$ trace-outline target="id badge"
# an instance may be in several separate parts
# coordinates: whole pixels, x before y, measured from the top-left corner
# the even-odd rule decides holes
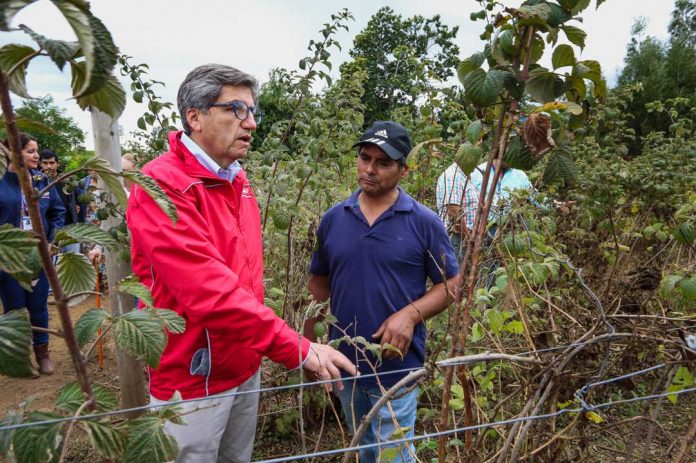
[[[22,216],[22,229],[25,230],[32,230],[32,226],[31,224],[30,217],[28,216]]]

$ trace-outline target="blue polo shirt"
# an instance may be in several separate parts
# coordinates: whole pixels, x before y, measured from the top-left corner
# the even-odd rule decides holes
[[[343,329],[349,337],[363,336],[367,342],[378,342],[371,338],[385,319],[424,295],[428,277],[435,284],[443,281],[443,270],[449,279],[458,273],[457,259],[442,222],[435,213],[415,200],[399,188],[398,200],[370,226],[360,210],[358,202],[359,189],[349,199],[331,208],[322,219],[317,232],[318,245],[311,262],[310,274],[329,277],[331,292],[331,310],[338,320],[335,327],[330,328],[330,340],[344,337]],[[424,363],[426,330],[424,324],[416,325],[411,346],[404,359],[386,360],[377,368],[379,372],[421,367]],[[374,373],[365,357],[348,343],[342,342],[338,349],[358,365],[362,374]],[[381,384],[391,386],[407,373],[380,376]],[[375,377],[362,379],[363,383],[371,385],[376,383]],[[369,361],[375,365],[376,358],[369,354]]]

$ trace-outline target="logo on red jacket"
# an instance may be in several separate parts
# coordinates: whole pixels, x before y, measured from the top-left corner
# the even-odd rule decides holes
[[[250,183],[245,183],[243,186],[241,196],[243,198],[253,198],[253,192]]]

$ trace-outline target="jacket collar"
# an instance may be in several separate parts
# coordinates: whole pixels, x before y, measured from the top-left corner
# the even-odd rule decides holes
[[[180,159],[184,164],[187,175],[207,181],[213,181],[216,183],[228,183],[218,177],[212,173],[202,165],[188,149],[181,140],[182,130],[175,132],[170,132],[168,136],[170,151]],[[238,178],[242,180],[246,179],[245,173],[243,169],[236,175],[235,180]]]

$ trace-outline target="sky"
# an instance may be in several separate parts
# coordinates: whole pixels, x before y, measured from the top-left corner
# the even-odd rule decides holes
[[[257,0],[241,2],[228,0],[91,0],[92,11],[108,28],[121,52],[132,57],[131,64],[146,63],[150,66],[150,78],[164,83],[165,87],[156,87],[156,92],[166,101],[175,102],[178,86],[189,71],[198,65],[213,62],[231,65],[253,75],[264,83],[270,70],[277,67],[297,69],[299,60],[308,54],[307,45],[311,39],[321,39],[319,31],[332,14],[347,8],[356,20],[349,22],[350,32],[340,32],[336,37],[344,51],[332,53],[334,76],[340,63],[347,60],[354,36],[365,27],[370,17],[381,7],[388,6],[403,17],[440,15],[442,22],[450,27],[459,26],[456,42],[460,49],[460,57],[465,58],[483,48],[479,38],[484,26],[482,21],[472,22],[469,18],[470,13],[481,8],[475,0],[345,0],[341,2],[334,0]],[[580,58],[599,60],[610,86],[614,86],[630,37],[630,30],[636,18],[644,17],[649,21],[646,34],[662,39],[667,38],[667,27],[674,0],[608,0],[596,11],[594,4],[582,14],[584,24],[576,24],[589,34]],[[59,106],[64,107],[86,133],[85,147],[93,149],[90,112],[84,112],[71,100],[69,66],[63,74],[46,57],[33,61],[28,70],[27,86],[32,97],[40,97],[50,94]],[[45,36],[56,39],[74,40],[71,29],[50,1],[40,0],[19,12],[11,25],[25,24]],[[136,122],[146,108],[130,100],[130,79],[125,77],[120,79],[129,94],[126,108],[119,120],[123,142],[136,127]],[[0,46],[10,43],[32,43],[23,32],[1,32]],[[501,0],[506,6],[517,7],[522,1]],[[13,98],[16,105],[21,104],[21,98]]]

